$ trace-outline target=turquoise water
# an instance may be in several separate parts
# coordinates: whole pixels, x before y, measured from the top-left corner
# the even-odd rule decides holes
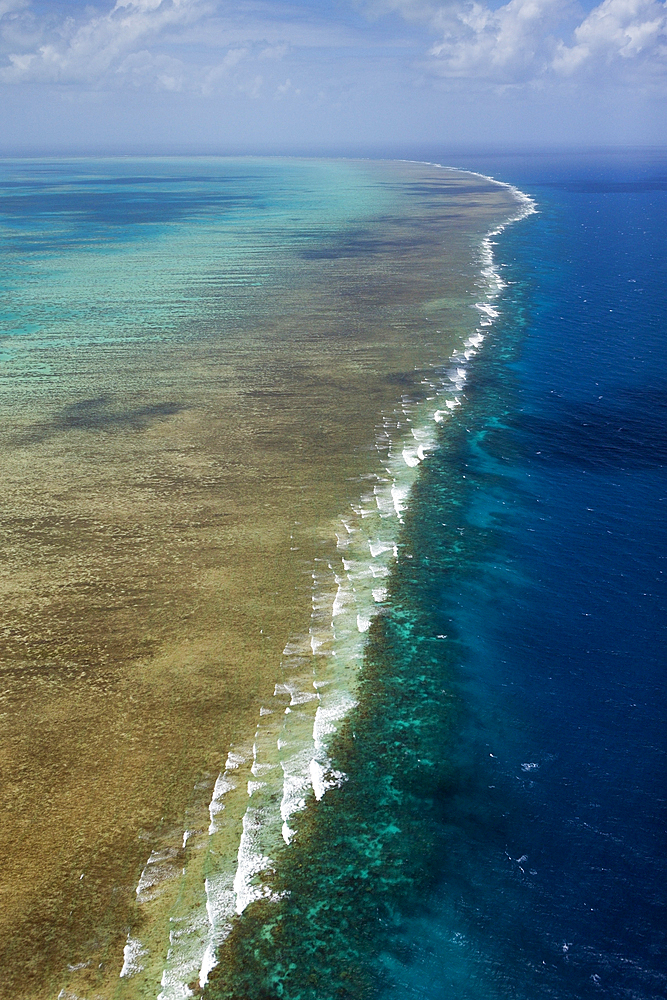
[[[271,290],[289,281],[299,287],[298,255],[385,206],[386,193],[341,161],[318,165],[299,161],[116,158],[110,159],[3,161],[0,176],[0,233],[3,243],[0,283],[0,318],[3,334],[3,374],[11,379],[14,374],[66,378],[61,359],[89,348],[166,341],[182,342],[212,334],[219,340],[222,320],[230,337],[269,314]]]
[[[274,882],[283,902],[255,904],[228,940],[206,996],[323,998],[581,998],[599,996],[651,1000],[666,995],[666,785],[664,620],[667,355],[664,338],[666,193],[664,161],[627,158],[479,162],[479,168],[513,180],[536,198],[540,212],[497,239],[496,256],[507,284],[491,341],[472,365],[464,405],[443,431],[440,450],[424,464],[402,535],[387,608],[371,628],[360,701],[331,757],[349,780],[300,817],[294,853]]]

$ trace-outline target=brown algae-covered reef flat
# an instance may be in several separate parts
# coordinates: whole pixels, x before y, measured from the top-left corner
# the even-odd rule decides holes
[[[302,732],[311,732],[320,694],[297,698],[285,680],[285,657],[294,656],[302,675],[325,670],[332,607],[343,586],[335,564],[341,519],[351,535],[365,519],[364,496],[371,490],[384,526],[361,541],[379,561],[372,577],[385,574],[409,483],[400,482],[399,465],[412,475],[433,442],[419,437],[414,414],[436,409],[444,384],[464,390],[439,369],[476,333],[487,291],[481,240],[520,209],[515,192],[478,175],[404,162],[191,159],[4,162],[0,210],[6,242],[0,279],[8,320],[0,395],[2,464],[2,849],[0,997],[35,998],[178,997],[183,984],[195,984],[224,930],[225,913],[211,938],[211,885],[226,872],[218,898],[232,913],[242,893],[262,892],[237,871],[247,793],[223,803],[219,775],[234,771],[269,789],[252,749],[259,720],[277,693],[287,699],[275,719],[294,703],[306,705]],[[357,625],[342,687],[353,697],[355,658],[382,588],[361,583],[344,606]],[[289,840],[288,794],[283,792],[283,840]],[[323,772],[316,760],[310,771],[315,790]],[[303,789],[293,771],[295,809]],[[179,927],[188,942],[176,956]]]

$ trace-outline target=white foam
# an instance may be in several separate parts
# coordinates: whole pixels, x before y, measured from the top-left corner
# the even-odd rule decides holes
[[[395,516],[395,512],[391,488],[389,485],[386,484],[381,487],[375,487],[375,498],[377,507],[382,517],[391,517]]]
[[[472,347],[476,348],[481,346],[485,338],[481,332],[477,332],[468,338],[464,343],[465,348]]]
[[[290,695],[289,707],[293,707],[305,704],[316,699],[318,695],[310,689],[303,690],[295,683],[288,685],[283,685],[284,692]]]
[[[223,799],[226,794],[236,788],[236,785],[230,781],[226,773],[219,775],[216,781],[209,806],[209,815],[210,817],[209,834],[216,832],[216,818],[225,808]]]
[[[370,628],[371,624],[371,618],[361,614],[357,614],[357,627],[359,632],[363,633],[367,632]]]
[[[180,980],[177,975],[171,974],[165,968],[161,980],[161,985],[163,988],[157,997],[157,1000],[186,1000],[194,995],[187,985]]]
[[[343,586],[339,584],[332,608],[332,618],[337,616],[343,613],[345,609],[345,592]]]
[[[311,781],[316,800],[320,801],[323,797],[327,789],[324,777],[325,773],[325,769],[314,757],[310,762],[310,773]]]
[[[237,862],[237,869],[233,884],[233,889],[236,898],[235,909],[237,914],[241,914],[248,905],[255,900],[267,894],[264,889],[253,884],[253,878],[270,865],[271,860],[256,850],[254,845],[261,827],[261,817],[257,811],[249,808],[243,816],[243,830],[240,841]]]
[[[419,456],[417,450],[409,446],[405,446],[402,451],[402,455],[405,463],[408,467],[413,468],[419,465],[422,459]]]
[[[210,972],[217,966],[216,949],[213,942],[209,942],[203,956],[199,974],[199,986],[202,988],[207,985]]]
[[[227,876],[223,874],[205,877],[206,907],[207,915],[210,925],[217,928],[222,925],[225,932],[230,928],[228,923],[235,909],[236,899],[233,887],[229,884]]]
[[[347,776],[342,772],[332,769],[328,760],[325,766],[315,759],[311,759],[310,769],[311,780],[315,796],[317,801],[321,800],[326,792],[332,788],[339,787],[347,780]]]
[[[148,950],[138,938],[134,938],[128,934],[128,938],[123,950],[123,965],[119,975],[120,978],[130,977],[142,971],[144,967],[140,960],[143,956],[148,954]]]
[[[336,723],[345,718],[357,702],[346,692],[333,692],[327,704],[318,706],[313,726],[313,742],[317,751],[325,751],[329,737],[337,732],[337,727]]]
[[[388,566],[380,565],[376,564],[378,563],[372,563],[369,567],[371,574],[375,578],[382,578],[390,575],[391,571]]]
[[[171,880],[178,872],[178,867],[171,863],[178,853],[174,848],[168,848],[162,851],[153,851],[150,856],[142,872],[136,888],[136,894],[139,902],[146,902],[157,897],[161,893],[163,884]]]
[[[302,810],[306,804],[308,790],[311,786],[310,773],[310,753],[302,752],[283,764],[283,794],[280,806],[280,812],[283,823],[281,830],[284,841],[289,844],[295,832],[289,827],[289,821],[292,815]]]
[[[387,542],[379,540],[375,542],[369,539],[368,546],[372,557],[374,558],[387,552],[394,550],[395,546],[393,542]]]
[[[206,911],[209,924],[209,931],[204,952],[201,956],[199,966],[199,982],[202,987],[207,983],[210,972],[217,964],[216,955],[216,949],[221,944],[231,931],[233,916],[236,910],[236,895],[225,873],[205,878],[206,904]]]
[[[170,945],[167,955],[167,960],[161,979],[162,990],[158,995],[157,1000],[183,1000],[194,995],[186,984],[194,978],[200,966],[199,955],[200,943],[208,921],[200,913],[194,916],[170,917],[170,931],[169,935]]]
[[[232,751],[229,751],[225,766],[226,771],[236,769],[245,763],[246,759],[244,756]]]

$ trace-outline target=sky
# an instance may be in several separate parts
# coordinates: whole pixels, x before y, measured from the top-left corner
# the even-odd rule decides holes
[[[95,0],[0,0],[0,155],[55,152],[254,153],[371,153],[423,147],[467,147],[619,145],[667,145],[667,3],[655,0],[508,0],[292,0]]]

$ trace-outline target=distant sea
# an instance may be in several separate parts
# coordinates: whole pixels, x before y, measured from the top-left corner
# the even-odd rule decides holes
[[[667,995],[666,689],[667,329],[667,159],[663,154],[618,154],[468,158],[459,164],[511,182],[535,199],[538,212],[494,237],[494,257],[504,282],[490,338],[470,366],[462,406],[442,431],[439,450],[425,461],[413,493],[391,582],[389,607],[371,627],[361,699],[333,760],[350,777],[297,826],[305,834],[279,887],[287,894],[277,921],[250,909],[226,945],[221,966],[206,996],[381,997],[385,1000],[585,1000],[590,997],[653,1000]],[[453,158],[434,152],[427,158],[451,164]]]

